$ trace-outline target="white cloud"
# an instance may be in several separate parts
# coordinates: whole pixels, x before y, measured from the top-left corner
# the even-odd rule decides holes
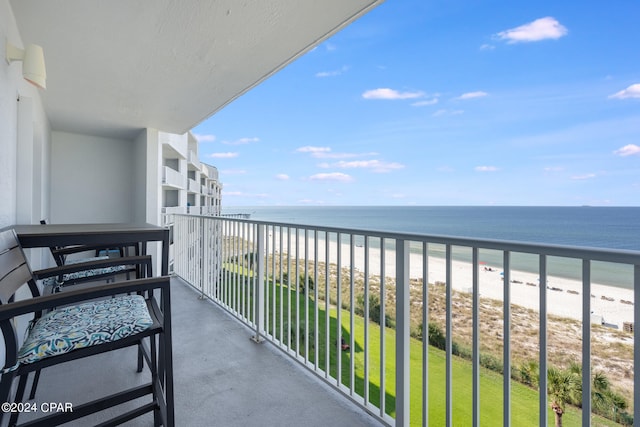
[[[326,50],[329,51],[335,51],[337,48],[338,47],[334,44],[330,43],[326,43],[325,46]]]
[[[387,100],[410,99],[414,99],[423,97],[425,95],[424,92],[419,91],[415,92],[400,92],[396,90],[388,88],[380,88],[366,91],[361,96],[365,99],[383,99]]]
[[[415,102],[410,105],[413,106],[418,107],[425,106],[434,105],[438,103],[439,102],[438,98],[432,98],[434,99],[419,101]]]
[[[494,50],[495,48],[495,46],[490,44],[483,44],[480,46],[480,50]]]
[[[564,170],[564,168],[559,166],[554,166],[550,167],[545,167],[544,170],[546,172],[560,172]]]
[[[317,153],[313,156],[317,158],[340,159],[351,158],[361,156],[373,155],[377,155],[377,153],[364,153],[360,154],[356,153]]]
[[[378,160],[360,160],[356,161],[340,161],[334,164],[335,167],[344,168],[346,169],[351,168],[363,168],[370,169],[374,172],[381,173],[391,172],[390,171],[404,168],[404,165],[396,162],[385,162]]]
[[[548,39],[557,39],[566,35],[568,32],[567,28],[562,25],[553,17],[544,17],[518,27],[510,29],[497,33],[496,37],[501,40],[505,40],[509,43],[532,42]]]
[[[333,77],[341,74],[341,72],[339,71],[322,71],[324,72],[319,72],[315,74],[315,77],[323,78],[326,77]]]
[[[309,180],[324,181],[329,181],[350,182],[354,180],[350,175],[338,172],[333,172],[331,173],[320,173],[310,176]]]
[[[493,172],[498,171],[498,168],[494,166],[478,166],[474,168],[475,171],[480,172]]]
[[[330,71],[325,71],[316,73],[315,76],[320,78],[329,77],[334,77],[342,74],[348,71],[349,67],[348,66],[344,66],[340,68],[341,69]]]
[[[310,153],[312,157],[317,158],[343,158],[346,156],[350,156],[349,154],[341,153],[331,153],[331,148],[329,147],[307,146],[297,148],[295,152]]]
[[[618,92],[614,94],[609,96],[609,98],[619,99],[634,98],[640,98],[640,83],[636,83],[631,85],[625,89]]]
[[[198,142],[212,142],[216,140],[216,139],[215,135],[209,134],[194,134],[194,136]]]
[[[250,137],[252,138],[244,137],[246,138],[242,138],[232,141],[223,141],[223,144],[230,145],[243,145],[255,142],[260,142],[259,138],[255,137]]]
[[[361,156],[374,156],[379,154],[375,152],[363,153],[335,153],[331,152],[331,147],[305,146],[299,148],[294,151],[298,152],[307,153],[311,153],[312,157],[322,159],[340,159],[351,158]],[[319,166],[321,167],[325,167],[326,163],[324,163]]]
[[[315,153],[327,152],[331,151],[331,148],[329,147],[306,146],[305,146],[297,149],[296,148],[296,152]]]
[[[574,180],[584,180],[591,179],[596,177],[596,174],[592,173],[587,173],[589,174],[577,175],[571,176],[571,179]]]
[[[290,179],[289,175],[281,173],[275,175],[276,179],[281,180],[288,180]]]
[[[455,99],[464,100],[471,99],[475,98],[484,97],[488,95],[489,94],[483,91],[474,91],[476,92],[471,92],[465,93]]]
[[[640,146],[633,144],[629,144],[622,147],[619,149],[614,151],[614,154],[621,156],[640,155]]]
[[[213,153],[208,156],[208,157],[215,158],[233,158],[238,157],[239,153],[235,152],[229,152],[221,153],[223,152],[219,153]]]

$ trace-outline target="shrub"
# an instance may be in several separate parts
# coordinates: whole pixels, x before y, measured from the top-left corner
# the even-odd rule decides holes
[[[495,372],[502,374],[504,369],[502,361],[498,358],[492,355],[486,354],[480,354],[480,365]]]
[[[523,362],[515,369],[514,376],[515,379],[524,384],[533,387],[537,387],[539,380],[539,370],[538,363],[534,361],[526,361],[528,362]]]
[[[291,345],[295,348],[296,337],[299,337],[299,340],[301,348],[299,351],[302,355],[303,354],[305,335],[305,322],[301,320],[299,323],[298,328],[295,327],[295,322],[292,321],[291,325],[285,320],[283,324],[284,337],[282,338],[284,342],[287,342],[288,335],[289,337],[290,335]],[[307,332],[308,333],[309,347],[310,351],[314,348],[315,342],[315,332],[312,325]]]
[[[420,324],[416,326],[412,326],[410,332],[410,336],[418,340],[422,341],[423,337],[423,325],[421,322]]]
[[[429,322],[428,327],[428,336],[429,344],[439,349],[444,350],[446,345],[446,338],[442,331],[437,324]]]
[[[305,276],[304,274],[300,274],[298,278],[299,282],[298,281],[300,292],[304,292],[306,281],[306,277],[308,277],[309,289],[310,291],[316,288],[315,286],[313,278],[309,276]],[[290,282],[288,273],[284,272],[282,275],[282,284],[286,285],[291,289],[295,289],[295,276]]]
[[[369,294],[369,320],[379,324],[381,323],[381,305],[379,296],[376,294]],[[358,294],[356,298],[356,307],[354,307],[354,312],[359,315],[364,317],[365,309],[365,299],[364,294]],[[395,323],[389,314],[385,313],[384,319],[385,321],[385,326],[394,328]]]

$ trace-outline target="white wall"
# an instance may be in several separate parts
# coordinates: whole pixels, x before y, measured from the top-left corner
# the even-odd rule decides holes
[[[146,221],[146,176],[149,165],[144,161],[146,154],[148,134],[147,130],[143,130],[134,141],[133,153],[135,169],[133,170],[135,185],[133,189],[132,199],[133,209],[133,221],[141,223]]]
[[[25,223],[36,217],[48,215],[48,196],[45,176],[49,167],[50,127],[41,102],[39,90],[22,79],[22,63],[7,64],[4,59],[6,52],[5,41],[20,47],[24,45],[19,34],[11,7],[7,0],[0,0],[0,228],[12,225],[18,222]],[[26,251],[33,269],[42,268],[47,265],[45,255],[48,251],[34,249]],[[4,341],[0,340],[0,365],[4,366],[5,352]],[[19,333],[26,329],[26,319],[20,319],[17,326]],[[22,298],[26,292],[24,288],[17,292],[24,294],[17,299]],[[28,41],[34,43],[38,41]]]
[[[21,48],[24,44],[21,39],[10,4],[7,0],[0,0],[0,227],[11,225],[17,222],[26,222],[34,218],[48,215],[48,199],[47,188],[43,184],[49,161],[50,127],[41,102],[39,90],[22,79],[22,66],[19,61],[8,65],[5,60],[5,40]],[[20,116],[23,122],[32,125],[29,135],[22,135],[28,138],[27,147],[21,146],[22,154],[31,153],[30,158],[23,158],[21,164],[26,164],[25,168],[18,168],[18,146],[19,98],[23,100]],[[18,193],[18,185],[24,178],[30,182],[28,194]],[[20,216],[18,218],[18,201],[21,201]],[[27,42],[38,43],[31,40]]]
[[[134,222],[134,208],[133,199],[136,185],[134,172],[135,148],[133,141],[54,131],[52,135],[51,164],[51,210],[50,221],[56,223]]]
[[[154,129],[146,129],[140,133],[134,142],[134,157],[135,161],[134,168],[134,174],[136,183],[133,203],[135,207],[134,222],[145,222],[158,225],[161,224],[162,182],[162,148],[159,138],[159,132]]]

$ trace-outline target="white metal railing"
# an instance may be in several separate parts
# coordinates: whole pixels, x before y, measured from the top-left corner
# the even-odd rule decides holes
[[[521,326],[516,319],[514,296],[527,285],[537,294],[537,337],[527,337],[540,347],[536,355],[539,392],[530,388],[538,403],[532,413],[526,413],[527,424],[545,426],[554,415],[550,410],[549,357],[553,342],[548,327],[554,287],[516,281],[523,257],[535,264],[540,284],[549,283],[558,261],[575,260],[579,266],[579,291],[572,291],[582,307],[579,357],[578,364],[582,366],[582,412],[574,411],[584,427],[592,424],[592,372],[597,370],[592,361],[592,328],[591,321],[593,293],[592,271],[605,262],[628,272],[634,300],[625,302],[631,306],[633,324],[640,324],[640,309],[636,308],[640,289],[640,252],[396,233],[277,223],[229,218],[174,215],[174,272],[253,330],[255,341],[267,340],[335,387],[371,414],[391,425],[473,425],[488,424],[518,425],[511,408],[519,404],[520,392],[514,397],[512,375],[504,375],[498,395],[481,394],[481,368],[485,350],[481,345],[487,333],[484,292],[491,293],[488,279],[502,270],[499,303],[490,309],[490,317],[497,316],[501,329],[488,331],[501,336],[502,373],[514,372],[512,353],[515,330]],[[443,351],[432,362],[428,337],[432,320],[442,317]],[[640,412],[640,375],[634,375],[630,403],[636,418]],[[633,350],[628,364],[640,367],[640,332],[632,331]],[[467,362],[458,362],[456,340],[461,336],[471,343]],[[470,366],[470,378],[459,380],[460,363]],[[462,396],[453,380],[467,384],[470,396]],[[457,319],[464,310],[469,310],[470,325],[463,324]],[[444,315],[431,301],[439,298],[444,302]],[[444,393],[428,393],[431,385],[440,384]],[[464,308],[459,295],[468,297],[469,307]]]

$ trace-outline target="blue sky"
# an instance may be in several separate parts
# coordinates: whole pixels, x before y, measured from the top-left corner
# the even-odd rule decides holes
[[[193,129],[200,142],[200,159],[219,168],[224,206],[298,205],[570,205],[638,206],[640,202],[640,29],[640,3],[632,0],[567,2],[445,1],[389,0]]]

